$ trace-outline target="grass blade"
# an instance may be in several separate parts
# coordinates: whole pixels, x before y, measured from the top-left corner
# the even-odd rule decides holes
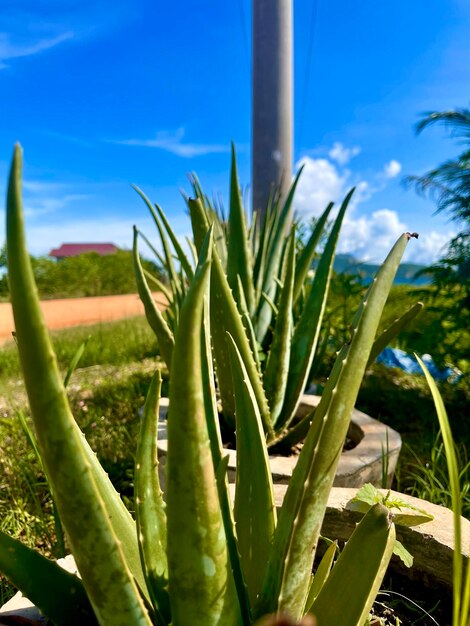
[[[79,347],[75,353],[70,363],[64,378],[64,387],[67,387],[71,377],[76,369],[81,358],[82,357],[90,337],[88,337]]]
[[[464,560],[462,554],[461,505],[459,472],[455,446],[447,413],[441,395],[435,382],[425,365],[418,355],[415,355],[420,366],[423,371],[432,394],[440,426],[447,462],[450,483],[454,528],[453,577],[453,626],[467,626],[470,619],[470,568],[466,562],[466,574],[464,578]]]

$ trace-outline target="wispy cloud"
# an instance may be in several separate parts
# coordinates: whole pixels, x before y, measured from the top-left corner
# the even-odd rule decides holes
[[[339,142],[335,142],[328,154],[331,159],[337,162],[341,165],[347,164],[350,160],[356,156],[361,152],[361,148],[358,146],[354,146],[350,148],[345,146]]]
[[[177,131],[173,133],[165,131],[157,132],[155,138],[151,139],[139,139],[117,140],[112,142],[122,145],[137,146],[161,149],[169,152],[184,158],[192,158],[192,157],[218,153],[227,153],[229,150],[229,146],[222,144],[186,143],[183,141],[185,134],[185,129],[181,127]]]
[[[44,135],[60,141],[74,144],[84,148],[89,148],[93,146],[93,142],[81,137],[70,135],[55,131],[42,129],[37,130]]]
[[[12,59],[31,56],[56,46],[61,43],[74,37],[73,31],[65,31],[53,37],[40,39],[36,41],[30,41],[19,44],[12,43],[9,34],[4,32],[0,33],[0,69],[5,69],[9,65],[5,62]]]

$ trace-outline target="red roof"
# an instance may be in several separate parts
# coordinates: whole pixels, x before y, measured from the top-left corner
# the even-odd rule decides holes
[[[49,255],[58,258],[71,257],[90,252],[95,252],[102,256],[116,253],[118,251],[118,247],[111,243],[79,243],[75,244],[65,243],[58,248],[50,251]]]

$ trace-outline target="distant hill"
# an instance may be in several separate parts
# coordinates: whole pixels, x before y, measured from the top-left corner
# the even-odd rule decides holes
[[[349,254],[338,254],[335,259],[334,266],[334,270],[338,273],[359,274],[365,284],[369,283],[377,272],[380,266],[376,264],[358,261],[356,258]],[[418,271],[424,269],[425,266],[411,263],[402,263],[399,268],[395,280],[395,284],[407,284],[417,286],[428,285],[431,281],[429,276],[421,276],[415,280],[414,276]]]

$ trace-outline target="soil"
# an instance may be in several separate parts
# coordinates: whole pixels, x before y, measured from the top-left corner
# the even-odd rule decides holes
[[[399,624],[403,626],[451,626],[452,620],[452,599],[450,590],[421,585],[415,581],[411,581],[404,576],[391,571],[385,578],[373,608],[374,613],[377,617],[371,620],[370,626],[395,626]]]
[[[67,327],[96,324],[144,314],[144,309],[137,293],[124,295],[65,299],[41,301],[41,306],[45,317],[47,328],[52,329],[58,329]],[[10,303],[0,303],[0,344],[11,339],[14,328],[14,322]],[[155,293],[154,296],[157,303],[161,308],[164,304],[164,298],[161,293]]]

